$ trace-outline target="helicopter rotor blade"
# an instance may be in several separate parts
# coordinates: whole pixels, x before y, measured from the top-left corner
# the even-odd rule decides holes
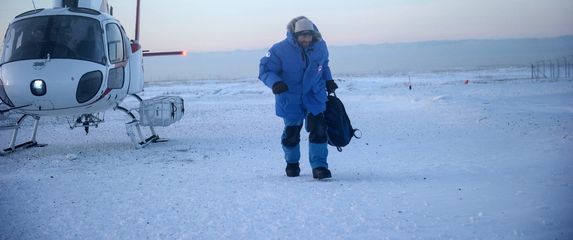
[[[135,35],[135,41],[138,42],[139,42],[140,28],[140,0],[137,0],[136,14],[136,18]]]
[[[161,56],[176,55],[182,56],[186,56],[187,54],[187,52],[185,51],[175,51],[157,52],[151,52],[147,50],[143,51],[143,57]]]

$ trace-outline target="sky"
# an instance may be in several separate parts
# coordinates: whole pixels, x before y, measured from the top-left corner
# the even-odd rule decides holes
[[[290,0],[286,1],[266,0],[164,0],[160,1],[142,0],[141,41],[144,48],[156,51],[179,50],[199,52],[243,50],[268,48],[274,43],[285,38],[285,26],[292,18],[303,15],[311,19],[318,27],[329,45],[344,46],[362,44],[394,43],[442,40],[524,38],[537,38],[573,35],[573,1],[569,0],[368,0]],[[114,8],[114,14],[122,23],[130,36],[134,37],[135,0],[108,0]],[[0,9],[0,25],[3,33],[11,20],[18,14],[33,8],[32,0],[3,0]],[[36,8],[52,7],[52,0],[35,0]]]

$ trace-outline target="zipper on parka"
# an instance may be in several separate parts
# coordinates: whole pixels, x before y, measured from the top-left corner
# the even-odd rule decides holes
[[[302,61],[303,61],[305,68],[304,66],[305,70],[308,66],[309,64],[308,54],[307,56],[305,49],[302,49],[301,53],[302,57]]]

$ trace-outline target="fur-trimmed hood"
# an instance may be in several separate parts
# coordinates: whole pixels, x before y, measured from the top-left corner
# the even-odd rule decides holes
[[[294,35],[295,23],[300,20],[302,19],[306,19],[310,21],[309,19],[304,16],[300,16],[291,20],[287,25],[287,34],[292,34],[294,38]],[[313,22],[314,30],[314,35],[315,41],[319,41],[323,40],[322,37],[322,36],[315,24]]]

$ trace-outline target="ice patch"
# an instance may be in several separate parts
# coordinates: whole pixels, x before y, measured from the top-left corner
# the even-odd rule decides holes
[[[74,154],[67,154],[65,157],[66,160],[74,160],[78,159],[78,155]]]
[[[441,101],[450,99],[450,97],[446,95],[442,95],[434,97],[433,96],[432,101]]]

